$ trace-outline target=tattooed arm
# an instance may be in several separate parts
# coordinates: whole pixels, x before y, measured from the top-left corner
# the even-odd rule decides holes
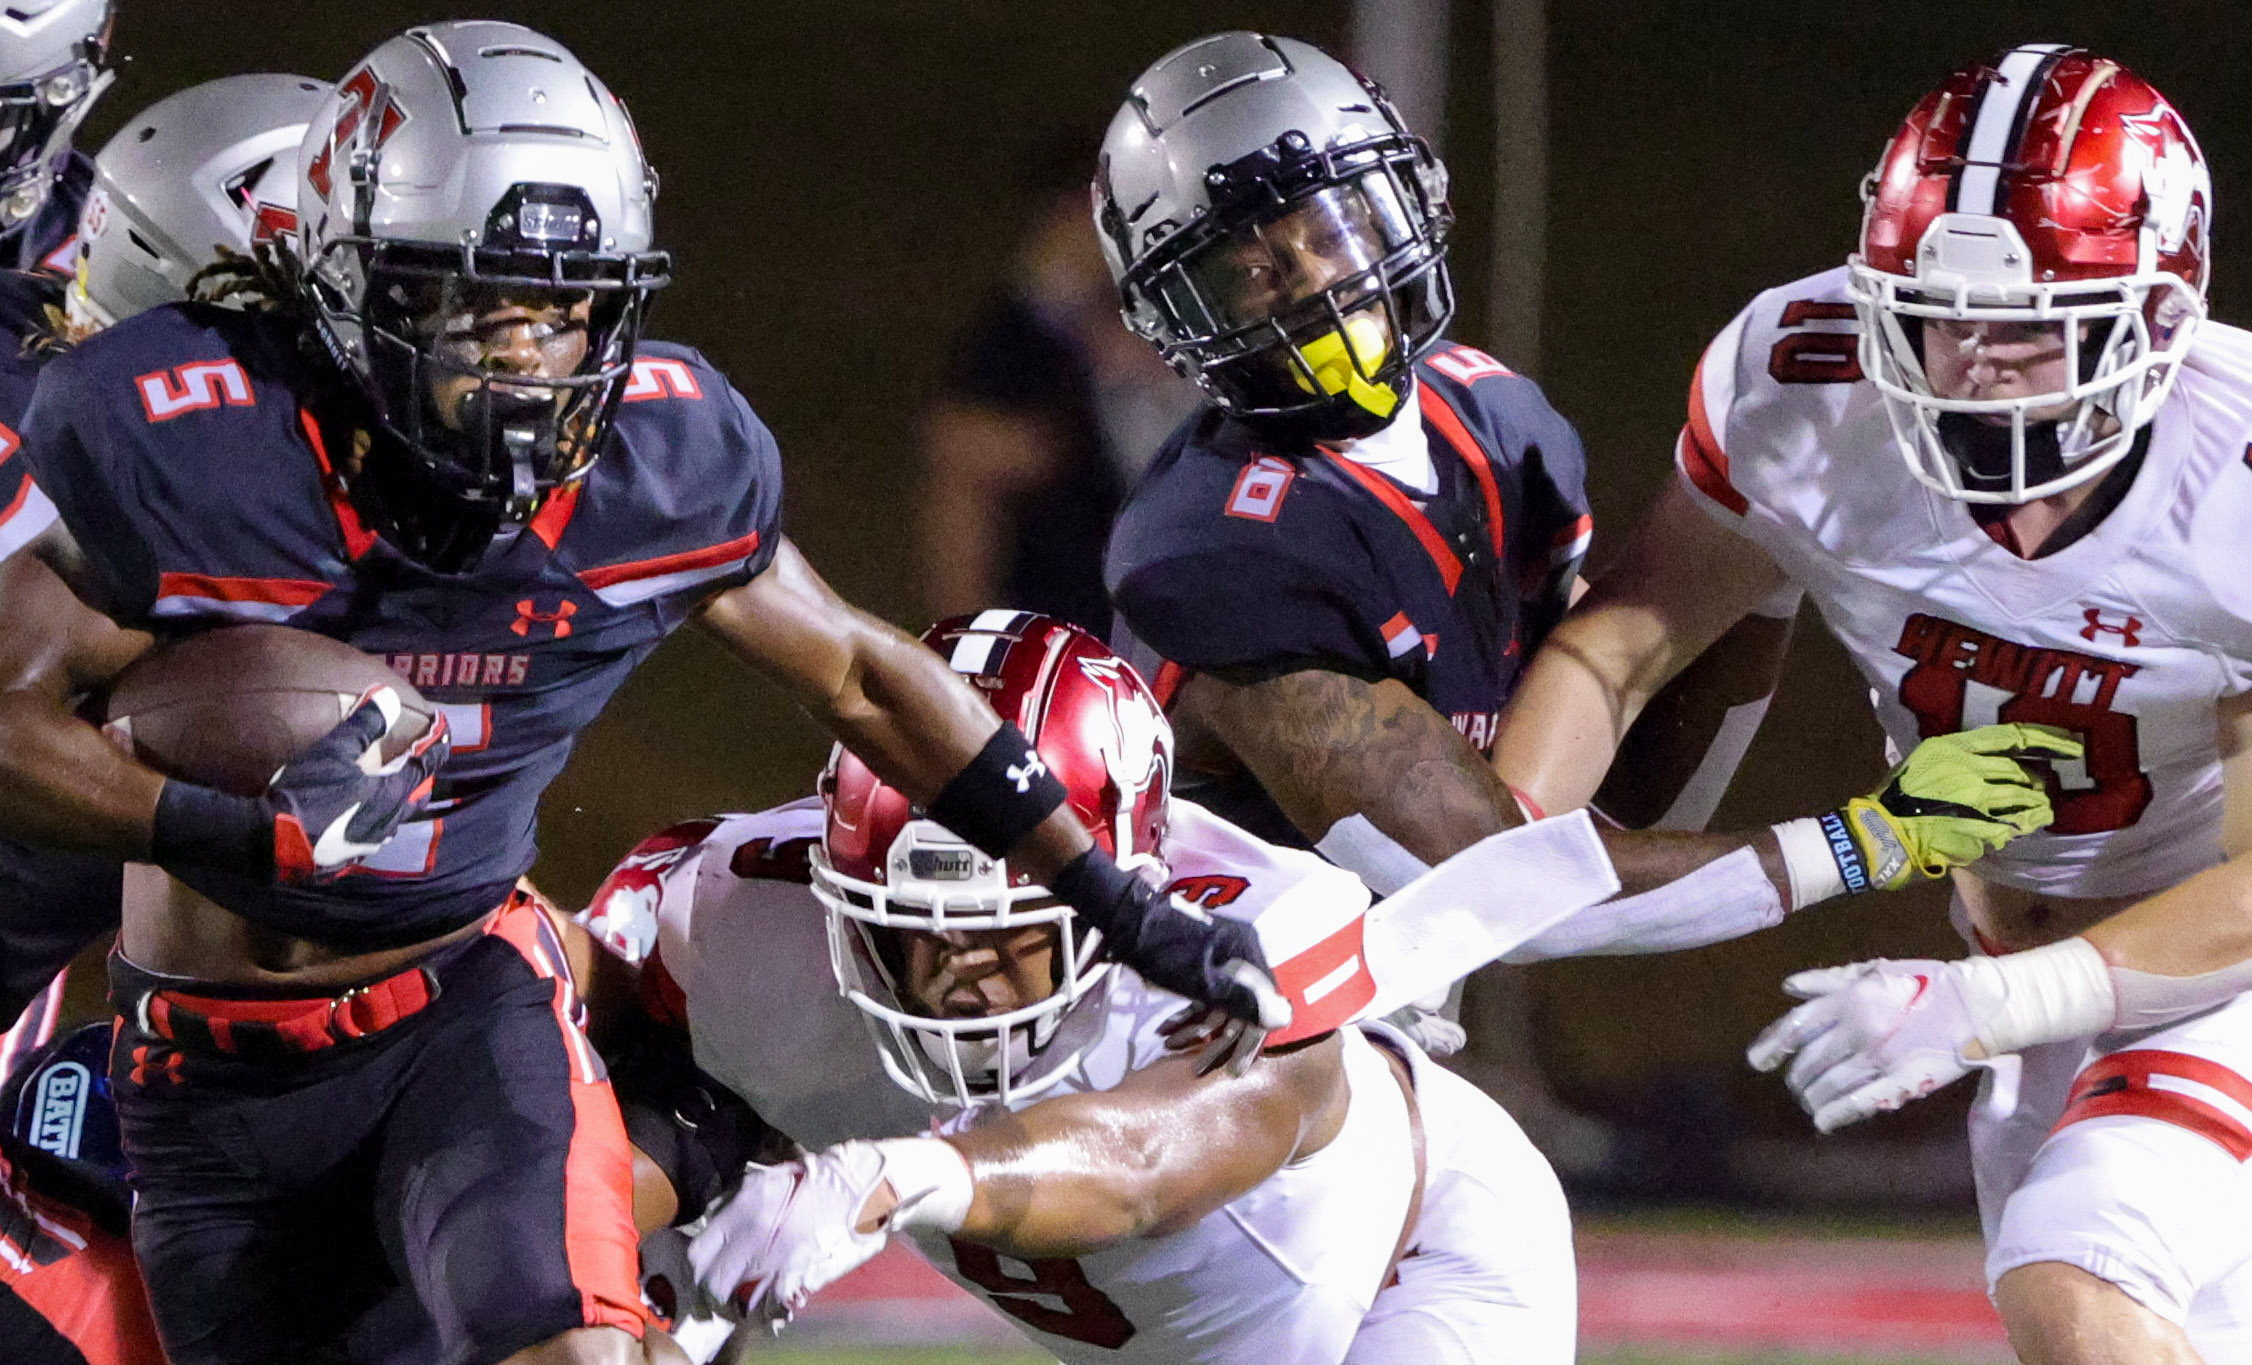
[[[1372,683],[1328,670],[1307,669],[1240,686],[1199,674],[1182,687],[1174,713],[1185,753],[1214,741],[1241,760],[1305,837],[1317,840],[1339,820],[1357,813],[1425,863],[1436,863],[1478,840],[1524,820],[1508,788],[1448,721],[1396,679]],[[1605,830],[1603,839],[1627,896],[1662,886],[1748,845],[1787,901],[1790,886],[1773,833],[1693,833]]]
[[[1240,686],[1198,674],[1183,687],[1174,712],[1187,750],[1201,741],[1215,742],[1241,760],[1298,829],[1316,840],[1341,818],[1357,813],[1425,862],[1435,862],[1487,835],[1523,822],[1507,787],[1448,721],[1396,679],[1372,683],[1333,671],[1307,669]]]

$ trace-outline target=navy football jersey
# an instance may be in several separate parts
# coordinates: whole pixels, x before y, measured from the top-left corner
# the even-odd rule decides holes
[[[329,635],[382,658],[448,715],[454,744],[429,810],[363,863],[325,884],[273,889],[209,870],[183,870],[180,879],[242,915],[294,934],[353,948],[419,941],[495,907],[534,859],[536,802],[584,729],[635,665],[710,595],[763,572],[780,544],[781,477],[774,441],[743,399],[696,351],[652,342],[640,350],[605,452],[579,484],[553,495],[526,528],[463,575],[438,574],[401,554],[363,523],[333,471],[350,433],[308,407],[324,385],[299,356],[297,330],[288,320],[181,303],[130,318],[49,364],[41,376],[24,438],[35,473],[89,559],[109,612],[121,623],[171,634],[248,621],[279,622]]]
[[[0,838],[0,1029],[8,1026],[53,977],[87,945],[119,922],[122,864],[114,858],[29,847]],[[44,352],[27,348],[24,342],[49,328],[45,308],[60,304],[64,280],[50,275],[0,270],[0,558],[5,558],[51,524],[55,513],[28,474],[29,460],[22,458],[20,433]]]
[[[81,151],[71,151],[45,205],[30,221],[0,244],[0,265],[24,271],[44,271],[67,277],[75,272],[78,221],[95,179],[93,160]]]
[[[19,458],[23,420],[45,353],[33,350],[27,343],[47,327],[45,307],[60,304],[63,281],[50,276],[0,269],[0,558],[5,558],[44,530],[54,519],[53,509],[31,478],[29,461]]]
[[[1397,677],[1446,717],[1482,752],[1491,748],[1500,711],[1528,654],[1561,616],[1590,536],[1581,441],[1534,383],[1473,348],[1443,344],[1416,366],[1418,400],[1438,485],[1429,496],[1327,448],[1268,449],[1247,426],[1209,409],[1170,440],[1133,493],[1112,531],[1105,576],[1123,627],[1120,643],[1168,703],[1191,672],[1247,683],[1311,667],[1375,681]],[[1303,843],[1247,773],[1183,774],[1182,787],[1254,831]]]

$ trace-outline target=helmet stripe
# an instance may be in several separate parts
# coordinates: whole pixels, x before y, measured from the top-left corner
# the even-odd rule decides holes
[[[2024,124],[2049,66],[2068,49],[2060,43],[2021,46],[2004,55],[1993,77],[1984,84],[1970,119],[1970,131],[1959,154],[1962,162],[1950,187],[1949,209],[1958,212],[1991,215],[2000,210],[2001,174],[2023,132]]]

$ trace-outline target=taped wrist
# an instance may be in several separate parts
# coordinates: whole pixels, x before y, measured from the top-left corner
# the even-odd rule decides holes
[[[1067,798],[1065,790],[1018,727],[1005,721],[976,756],[946,784],[927,808],[929,818],[992,857],[1003,858]]]
[[[884,1157],[883,1174],[899,1200],[886,1225],[893,1231],[924,1229],[948,1235],[960,1229],[966,1220],[975,1194],[975,1180],[965,1157],[949,1143],[935,1137],[885,1140],[874,1144]]]
[[[1790,884],[1792,912],[1850,891],[1856,894],[1870,889],[1866,867],[1839,811],[1816,818],[1799,818],[1772,826]]]
[[[1613,899],[1579,911],[1504,956],[1505,962],[1522,964],[1564,957],[1669,952],[1726,941],[1781,923],[1787,914],[1781,898],[1753,848],[1742,848],[1651,891]]]
[[[1971,957],[1951,964],[1961,974],[1976,1039],[1989,1056],[2007,1055],[2040,1044],[2083,1038],[2111,1029],[2119,1011],[2110,968],[2092,944],[2077,936],[2039,948],[1997,957]]]
[[[236,872],[271,873],[274,855],[272,819],[261,801],[169,778],[161,786],[151,830],[150,860],[159,866],[186,865]]]

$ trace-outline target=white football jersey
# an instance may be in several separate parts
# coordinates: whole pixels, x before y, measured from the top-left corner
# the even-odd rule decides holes
[[[1063,1362],[1196,1362],[1202,1365],[1334,1365],[1344,1358],[1373,1303],[1406,1219],[1415,1173],[1405,1098],[1389,1066],[1361,1027],[1343,1030],[1350,1098],[1347,1119],[1336,1139],[1185,1230],[1078,1258],[1023,1262],[937,1235],[916,1238],[933,1265],[1013,1319]],[[644,843],[606,883],[582,920],[615,951],[655,958],[684,994],[699,1065],[804,1145],[964,1128],[974,1116],[924,1105],[888,1080],[862,1016],[841,998],[828,963],[823,909],[797,875],[804,848],[821,834],[819,802],[677,828]],[[1270,845],[1185,801],[1174,799],[1165,853],[1175,892],[1218,913],[1255,921],[1278,903],[1295,924],[1287,937],[1303,941],[1318,923],[1351,923],[1370,901],[1358,879],[1311,854]],[[1108,1088],[1166,1055],[1158,1027],[1186,1003],[1119,968],[1073,1012],[1100,1030],[1059,1080],[1030,1100]],[[1411,1044],[1384,1031],[1421,1068]]]
[[[2221,797],[2215,703],[2252,687],[2252,334],[2209,321],[2202,325],[2173,392],[2154,418],[2144,463],[2121,503],[2082,539],[2047,557],[2024,560],[1990,538],[1963,506],[1917,483],[1898,454],[1879,396],[1856,362],[1856,326],[1842,267],[1760,295],[1709,346],[1692,381],[1689,421],[1676,450],[1679,472],[1716,519],[1754,540],[1805,590],[1869,682],[1881,725],[1903,753],[1924,737],[2001,721],[2043,722],[2075,731],[2086,743],[2086,759],[2055,767],[2062,788],[2054,826],[1982,859],[1976,873],[1997,883],[2065,896],[2139,896],[2169,886],[2219,860]]]

